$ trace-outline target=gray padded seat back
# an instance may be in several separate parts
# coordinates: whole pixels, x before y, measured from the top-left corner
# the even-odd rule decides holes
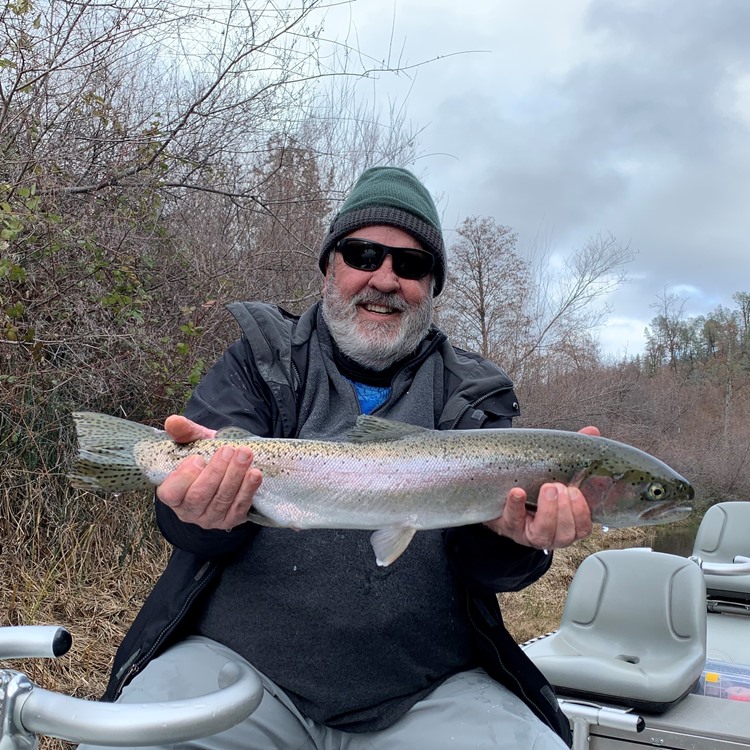
[[[693,555],[700,557],[704,562],[717,563],[732,563],[736,555],[750,557],[750,502],[735,501],[720,503],[710,507],[703,517],[694,542]],[[721,576],[705,574],[706,587],[710,595],[722,596],[750,600],[750,574],[738,576]]]
[[[571,583],[559,629],[556,633],[527,645],[524,650],[561,694],[631,706],[644,711],[661,712],[688,693],[702,674],[706,657],[706,622],[705,589],[702,572],[697,565],[682,557],[637,548],[599,552],[584,560]]]

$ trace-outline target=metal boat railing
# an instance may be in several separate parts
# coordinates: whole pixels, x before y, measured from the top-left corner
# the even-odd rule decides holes
[[[130,704],[104,703],[79,699],[46,690],[32,682],[25,674],[9,669],[0,669],[0,750],[33,750],[38,747],[38,734],[68,741],[115,747],[178,743],[224,731],[250,715],[259,706],[263,690],[257,674],[246,664],[228,662],[220,673],[218,689],[204,696],[176,701]],[[0,627],[0,659],[15,658],[56,658],[66,653],[73,640],[65,629],[54,626]]]
[[[733,558],[733,562],[729,563],[716,563],[706,562],[698,556],[695,555],[688,558],[701,568],[705,574],[724,576],[733,576],[746,575],[750,574],[750,558],[744,556],[738,555]]]

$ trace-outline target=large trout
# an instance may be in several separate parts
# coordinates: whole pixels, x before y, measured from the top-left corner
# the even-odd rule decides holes
[[[263,472],[263,482],[255,497],[249,520],[263,525],[294,528],[376,529],[371,539],[379,566],[391,564],[406,548],[417,530],[451,527],[488,521],[500,516],[509,489],[520,486],[527,492],[527,506],[534,510],[541,485],[546,482],[560,482],[580,488],[589,505],[593,521],[612,527],[646,525],[675,521],[691,512],[685,503],[695,497],[692,486],[665,463],[629,445],[580,433],[539,429],[502,429],[438,431],[363,415],[345,441],[262,438],[235,427],[220,429],[214,438],[178,445],[162,430],[102,414],[82,412],[74,414],[80,449],[69,476],[74,487],[117,492],[159,485],[186,457],[197,454],[208,460],[222,445],[249,447],[254,454],[254,466]]]

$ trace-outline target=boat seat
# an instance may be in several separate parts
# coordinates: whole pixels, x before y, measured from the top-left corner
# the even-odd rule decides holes
[[[678,701],[692,689],[702,674],[706,658],[706,616],[704,579],[700,567],[683,557],[651,551],[645,547],[621,550],[607,550],[589,556],[579,567],[569,589],[559,631],[524,645],[526,653],[562,695],[633,707],[640,711],[661,713]]]
[[[707,510],[696,534],[693,551],[693,555],[708,563],[732,563],[736,556],[750,557],[750,501],[732,501],[715,504]],[[750,574],[735,576],[724,576],[704,573],[708,595],[722,598],[739,599],[743,601],[750,601]]]

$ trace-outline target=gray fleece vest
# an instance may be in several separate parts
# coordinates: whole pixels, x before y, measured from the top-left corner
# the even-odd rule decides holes
[[[367,531],[335,530],[294,530],[261,528],[251,543],[224,570],[197,623],[198,633],[227,644],[282,687],[305,716],[327,725],[354,732],[373,731],[390,725],[445,678],[474,664],[463,591],[455,579],[445,553],[442,531],[419,531],[405,553],[391,567],[377,567]],[[305,377],[298,389],[297,435],[303,438],[341,438],[354,424],[360,410],[353,386],[334,365],[330,335],[315,307],[316,320],[307,319],[311,331]],[[418,364],[408,364],[393,378],[391,398],[373,414],[435,429],[444,411],[444,360],[436,351]],[[274,353],[277,363],[290,355],[289,340],[284,341],[283,326],[269,325],[267,308],[261,308],[254,324],[242,326],[254,350]],[[280,375],[272,360],[260,365],[265,378]],[[263,339],[251,337],[263,331]]]

